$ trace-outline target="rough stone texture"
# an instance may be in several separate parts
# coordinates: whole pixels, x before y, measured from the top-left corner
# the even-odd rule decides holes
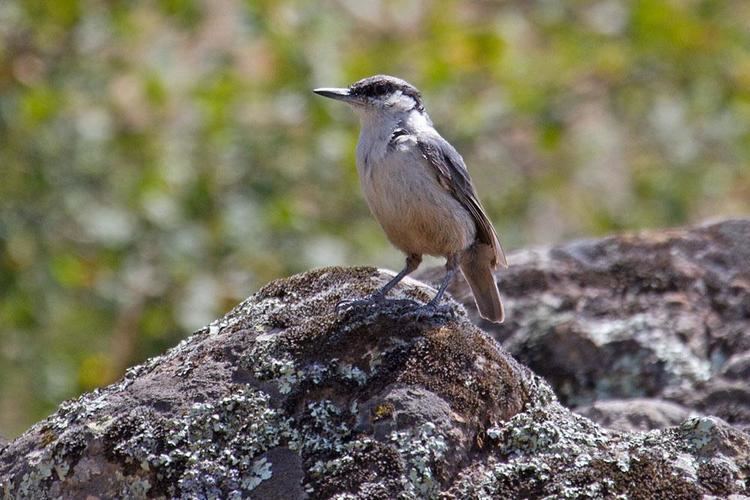
[[[688,418],[697,415],[681,405],[659,399],[635,398],[631,399],[607,400],[598,401],[593,404],[576,408],[576,412],[589,418],[606,427],[625,431],[639,430],[643,431],[677,425]]]
[[[504,275],[502,285],[508,299],[509,323],[493,332],[559,386],[566,401],[586,401],[588,414],[614,427],[637,428],[677,424],[663,429],[637,433],[605,428],[561,406],[547,383],[510,357],[491,336],[475,328],[457,303],[435,312],[417,311],[399,302],[372,309],[359,308],[336,315],[335,306],[340,299],[364,296],[389,277],[373,269],[322,269],[271,283],[229,313],[161,356],[130,370],[121,382],[61,405],[58,411],[0,450],[0,490],[6,498],[165,497],[198,498],[599,498],[606,497],[692,498],[750,495],[750,435],[719,418],[702,415],[708,407],[740,424],[743,406],[730,395],[745,389],[747,337],[748,301],[746,275],[736,272],[743,266],[737,241],[749,229],[747,223],[728,223],[683,233],[618,238],[514,255],[518,267]],[[426,301],[433,292],[412,280],[397,288],[395,296]],[[640,397],[624,418],[614,398]],[[662,401],[693,389],[696,400]],[[700,342],[687,319],[702,318]],[[694,279],[677,279],[675,268],[691,273]],[[617,263],[629,255],[629,264],[607,265],[609,255]],[[672,338],[682,339],[681,349],[673,350]],[[591,366],[579,376],[576,364]]]
[[[548,381],[563,404],[599,422],[620,429],[642,430],[674,425],[686,415],[715,415],[746,431],[750,429],[750,225],[750,220],[729,220],[684,230],[653,231],[635,235],[623,235],[513,253],[509,258],[511,268],[498,274],[500,291],[505,301],[508,319],[500,326],[478,320],[466,283],[458,279],[451,291],[454,297],[465,304],[475,321],[497,338],[512,355]],[[429,279],[440,277],[441,270],[430,270],[421,277]]]
[[[370,498],[392,498],[398,495],[429,496],[447,488],[454,476],[478,457],[477,450],[487,430],[518,414],[530,401],[535,377],[511,358],[492,339],[471,324],[455,302],[448,310],[421,314],[398,302],[376,310],[356,309],[337,316],[335,307],[340,298],[364,295],[384,283],[388,276],[370,268],[350,270],[334,268],[315,271],[269,284],[222,319],[201,330],[164,355],[130,370],[121,382],[63,404],[58,411],[3,449],[0,458],[0,491],[10,498],[157,497],[243,497],[270,498],[329,497],[344,491]],[[424,302],[432,291],[410,280],[400,291]]]

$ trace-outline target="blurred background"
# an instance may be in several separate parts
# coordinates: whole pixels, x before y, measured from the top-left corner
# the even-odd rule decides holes
[[[507,250],[632,229],[680,225],[725,215],[750,214],[750,2],[699,0],[527,0],[505,1],[333,0],[318,2],[283,0],[1,0],[0,5],[0,436],[13,438],[65,399],[117,379],[128,366],[162,351],[227,310],[268,281],[318,266],[339,264],[401,267],[403,257],[389,246],[361,197],[353,161],[359,123],[347,107],[313,95],[311,87],[342,86],[375,73],[396,74],[421,88],[435,125],[462,153]]]

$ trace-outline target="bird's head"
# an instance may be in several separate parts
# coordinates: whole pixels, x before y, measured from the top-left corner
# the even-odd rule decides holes
[[[348,103],[360,116],[374,113],[399,114],[414,111],[424,113],[424,108],[420,93],[415,87],[403,80],[395,77],[384,75],[376,75],[358,81],[346,88],[320,88],[314,89],[315,93],[325,97],[342,101]]]

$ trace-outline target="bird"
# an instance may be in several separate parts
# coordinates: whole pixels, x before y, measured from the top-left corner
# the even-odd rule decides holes
[[[384,231],[389,241],[406,255],[405,267],[366,301],[373,303],[385,302],[387,293],[405,277],[418,269],[424,255],[446,258],[446,272],[435,297],[422,307],[437,308],[446,290],[459,269],[470,286],[479,314],[490,322],[502,323],[505,315],[493,271],[508,264],[496,232],[479,199],[464,160],[454,147],[437,132],[426,110],[420,90],[406,81],[389,75],[376,75],[359,80],[345,88],[315,88],[315,94],[347,103],[359,118],[360,132],[356,149],[356,162],[361,188],[369,209]]]

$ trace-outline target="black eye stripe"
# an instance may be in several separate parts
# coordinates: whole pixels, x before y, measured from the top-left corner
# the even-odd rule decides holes
[[[365,85],[354,89],[354,92],[360,95],[373,96],[381,96],[393,92],[397,89],[392,84],[386,83],[373,83],[375,84]]]
[[[424,109],[419,91],[407,82],[396,78],[383,75],[378,75],[363,79],[355,83],[350,87],[350,91],[353,95],[372,98],[385,96],[400,90],[404,95],[411,97],[415,102],[415,108],[420,110]]]

